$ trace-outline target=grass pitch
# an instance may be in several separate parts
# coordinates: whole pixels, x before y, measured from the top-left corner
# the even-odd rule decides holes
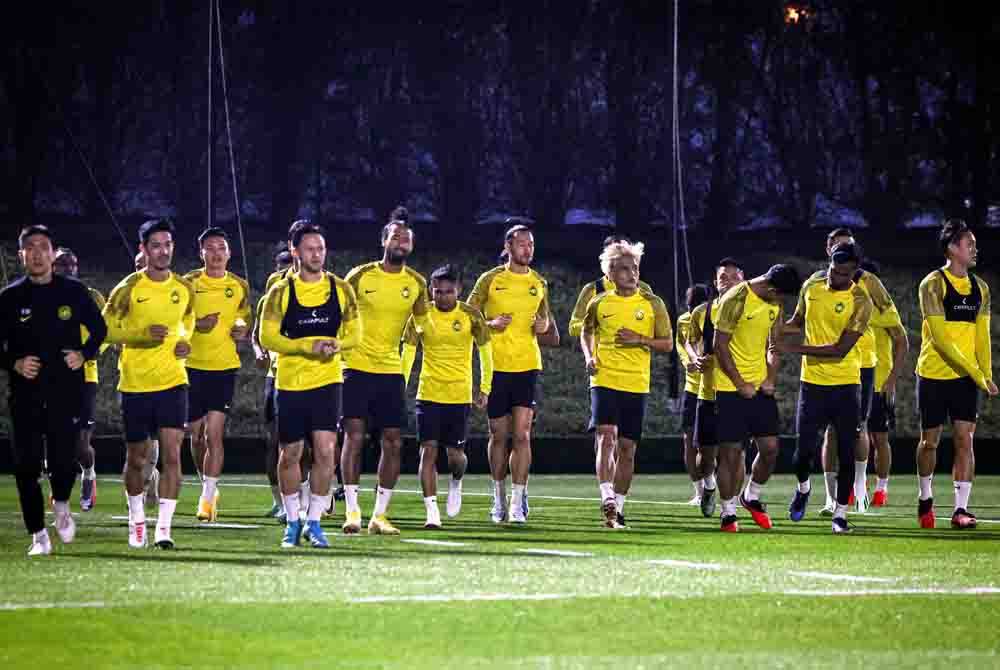
[[[972,499],[981,527],[961,532],[948,528],[952,497],[947,475],[936,478],[938,529],[921,531],[915,522],[915,477],[901,474],[890,483],[890,506],[852,517],[856,530],[851,536],[833,536],[815,494],[806,521],[793,525],[784,513],[794,484],[790,476],[775,477],[764,490],[776,528],[761,532],[741,509],[741,534],[721,535],[717,521],[684,504],[692,492],[684,475],[638,476],[625,512],[631,529],[617,532],[601,529],[595,481],[587,476],[537,476],[530,485],[531,516],[526,527],[494,526],[488,519],[487,477],[467,476],[462,514],[437,532],[423,531],[423,507],[415,477],[402,477],[390,511],[402,537],[340,536],[343,505],[325,523],[332,549],[279,549],[281,528],[263,516],[271,501],[264,477],[223,477],[219,524],[200,524],[193,518],[199,487],[186,481],[174,526],[178,551],[129,550],[120,483],[101,478],[96,511],[78,515],[78,541],[63,547],[53,532],[54,555],[29,561],[12,477],[0,477],[0,659],[5,667],[110,667],[591,668],[849,667],[992,668],[1000,666],[1000,477],[978,478]],[[363,479],[365,522],[372,506],[372,478]],[[814,476],[814,493],[821,494],[822,479]]]

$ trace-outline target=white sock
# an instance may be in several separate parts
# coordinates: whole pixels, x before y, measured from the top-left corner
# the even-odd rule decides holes
[[[932,479],[933,475],[925,477],[918,475],[919,487],[919,500],[926,500],[933,497],[932,488]]]
[[[799,482],[797,487],[798,491],[804,494],[810,493],[811,489],[811,483],[808,479],[803,482]]]
[[[32,534],[33,541],[40,543],[44,543],[48,538],[48,533],[47,529],[43,529]]]
[[[737,497],[735,496],[731,498],[722,501],[722,516],[733,516],[736,514],[737,502]]]
[[[493,480],[494,488],[494,500],[505,500],[507,496],[506,495],[506,479],[501,480]]]
[[[717,486],[716,477],[714,473],[704,476],[703,483],[703,489],[708,490],[714,490]]]
[[[393,493],[393,489],[389,489],[379,486],[377,490],[376,500],[374,509],[373,516],[384,516],[386,513]]]
[[[92,467],[82,469],[82,479],[87,480],[92,480],[96,479],[96,475],[95,466],[90,466]]]
[[[310,499],[307,516],[307,521],[320,521],[324,512],[329,508],[332,500],[332,493],[321,495],[312,492]]]
[[[838,472],[824,472],[827,501],[828,504],[835,502],[837,497],[837,486]]]
[[[847,505],[842,505],[838,503],[835,508],[833,517],[847,520],[846,519],[847,509]]]
[[[705,486],[704,483],[704,479],[699,479],[692,482],[695,494],[695,497],[700,498],[702,497]]]
[[[300,505],[301,508],[308,508],[311,498],[311,491],[309,481],[305,480],[299,485]]]
[[[437,496],[428,496],[423,498],[424,503],[426,511],[429,517],[433,512],[438,510],[437,505]]]
[[[599,485],[600,493],[602,502],[606,500],[613,499],[615,498],[615,494],[613,488],[613,482],[600,482]]]
[[[970,494],[971,494],[972,482],[954,481],[955,501],[955,508],[956,510],[960,509],[967,510]]]
[[[145,514],[143,501],[144,497],[143,493],[136,496],[128,495],[129,518],[130,522],[136,524],[145,522]]]
[[[68,502],[53,501],[53,506],[54,512],[56,517],[64,517],[70,514],[69,506]]]
[[[615,494],[615,498],[616,510],[619,514],[622,514],[627,494]]]
[[[888,478],[878,478],[876,489],[878,491],[887,491],[888,485]]]
[[[272,496],[274,504],[279,506],[283,504],[283,502],[279,485],[272,485],[271,488]]]
[[[456,479],[453,477],[450,481],[450,488],[457,491],[462,492],[462,479]]]
[[[159,500],[159,513],[157,523],[157,530],[169,534],[172,523],[172,519],[177,503],[177,499],[166,499],[161,497]]]
[[[862,461],[855,461],[855,469],[854,490],[855,496],[858,500],[862,500],[866,494],[867,484],[866,480],[867,474],[867,460]]]
[[[526,485],[513,484],[512,487],[511,506],[516,509],[520,509],[525,491]]]
[[[211,477],[205,476],[202,481],[202,492],[201,497],[208,502],[213,502],[219,479],[218,477]]]
[[[344,485],[346,508],[348,512],[360,512],[360,509],[358,501],[358,493],[359,485],[356,484],[352,485]]]
[[[300,504],[300,493],[294,493],[287,495],[283,495],[283,502],[286,513],[287,520],[289,523],[294,522],[299,520]]]
[[[757,484],[751,477],[746,487],[744,494],[745,500],[750,501],[759,500],[763,484]]]

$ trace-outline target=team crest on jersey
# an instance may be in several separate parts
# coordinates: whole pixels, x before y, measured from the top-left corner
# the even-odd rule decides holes
[[[227,287],[225,290],[225,294],[226,298],[231,298],[234,296],[234,292],[231,287]]]
[[[461,322],[460,321],[456,319],[457,320],[453,321],[452,327],[455,332],[460,332],[462,328]]]
[[[776,317],[776,311],[772,309],[773,310],[769,310],[768,315],[771,322],[775,321]]]
[[[536,286],[531,286],[529,290],[530,295],[533,296],[537,296],[538,294],[538,290]]]
[[[172,291],[170,296],[171,302],[175,304],[179,303],[180,299],[179,291],[175,290],[173,291]]]
[[[58,308],[57,313],[59,319],[65,321],[69,320],[72,316],[72,310],[68,305],[63,305]]]
[[[845,308],[845,306],[843,302],[838,302],[835,307],[835,311],[838,315],[839,314],[843,312]]]
[[[635,316],[634,314],[636,320],[641,321],[645,318],[645,314],[644,310],[640,309],[639,309],[635,312]]]
[[[401,296],[405,299],[409,299],[411,294],[410,289],[407,285],[405,288],[404,286],[401,292]]]

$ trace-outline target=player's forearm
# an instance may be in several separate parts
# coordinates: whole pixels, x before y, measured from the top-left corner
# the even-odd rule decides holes
[[[670,353],[673,349],[673,337],[650,337],[642,336],[639,343],[648,347],[653,351],[660,353]]]
[[[130,327],[113,318],[106,321],[107,327],[105,341],[110,344],[115,344],[139,347],[154,345],[154,341],[149,336],[145,328]]]
[[[362,334],[362,323],[360,318],[355,318],[342,323],[340,331],[340,335],[339,342],[341,351],[346,351],[354,348],[360,343]]]
[[[984,372],[980,369],[978,360],[970,360],[951,339],[945,331],[945,317],[933,316],[927,318],[932,345],[942,358],[953,366],[958,368],[974,380],[976,384],[982,388],[986,387],[986,378]]]
[[[266,319],[261,328],[261,345],[267,350],[281,354],[294,355],[308,354],[312,352],[313,343],[325,338],[311,337],[293,339],[284,337],[280,332],[280,324]]]
[[[909,344],[905,329],[900,326],[889,331],[892,338],[893,348],[893,360],[892,367],[888,374],[896,379],[902,370],[909,350]]]
[[[588,294],[582,293],[573,309],[568,326],[569,337],[578,338],[583,330],[589,299],[584,299]]]
[[[594,343],[594,334],[585,328],[581,333],[580,338],[581,347],[585,360],[588,361],[594,360],[595,356],[594,355],[595,350]]]
[[[741,387],[745,382],[738,370],[728,345],[728,341],[724,343],[719,343],[715,351],[717,362],[723,373],[728,377],[737,388]]]
[[[976,345],[976,353],[977,361],[986,381],[993,381],[990,327],[990,316],[985,315],[977,318]]]
[[[492,351],[492,346],[489,341],[484,344],[478,346],[480,369],[480,392],[488,396],[491,391],[494,366]]]

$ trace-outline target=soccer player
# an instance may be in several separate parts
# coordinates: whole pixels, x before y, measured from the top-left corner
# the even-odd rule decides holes
[[[97,360],[86,360],[84,367],[84,377],[85,381],[81,409],[79,416],[79,430],[77,446],[77,461],[81,468],[80,511],[90,511],[96,503],[97,485],[95,466],[95,453],[91,443],[95,422],[95,409],[99,378]],[[78,279],[78,259],[73,251],[64,246],[56,250],[53,266],[53,270],[56,274]],[[99,311],[103,309],[106,301],[102,294],[92,287],[87,287],[88,291]],[[81,332],[84,343],[89,337],[89,332],[84,325]],[[98,351],[98,355],[102,354],[109,345],[103,342]]]
[[[458,515],[462,501],[462,480],[468,463],[464,450],[470,404],[474,403],[478,409],[485,409],[492,382],[493,364],[489,330],[481,313],[457,298],[462,288],[457,270],[451,264],[435,269],[431,276],[431,301],[426,327],[419,327],[411,316],[403,334],[403,372],[408,381],[414,363],[418,344],[422,350],[422,360],[415,412],[420,450],[419,472],[426,511],[425,529],[441,529],[441,520],[437,500],[437,455],[440,445],[446,448],[451,477],[446,508],[447,515],[452,518]],[[479,389],[473,394],[472,355],[473,344],[478,348],[480,367]]]
[[[702,471],[704,460],[694,440],[694,432],[698,390],[702,376],[688,354],[687,345],[690,330],[691,314],[695,307],[707,301],[709,296],[708,286],[702,284],[694,284],[687,289],[685,302],[687,310],[678,317],[675,347],[685,371],[685,386],[681,404],[683,447],[683,458],[686,470],[694,488],[694,495],[688,503],[700,507],[705,475]]]
[[[368,525],[369,534],[400,534],[386,517],[393,490],[399,476],[402,442],[401,429],[407,425],[405,386],[400,349],[401,339],[407,320],[412,316],[420,326],[427,314],[429,301],[426,280],[406,264],[414,246],[414,234],[408,223],[408,211],[401,206],[394,209],[381,233],[382,259],[354,267],[345,278],[355,291],[364,334],[355,349],[347,354],[345,364],[343,426],[346,443],[342,451],[341,469],[345,487],[346,513],[342,531],[348,534],[361,532],[361,514],[358,498],[362,449],[365,432],[382,433],[375,506]]]
[[[527,517],[525,497],[531,461],[530,437],[534,413],[537,378],[543,364],[537,336],[550,331],[551,319],[548,301],[548,288],[545,279],[530,267],[534,253],[533,232],[526,225],[514,225],[505,232],[504,252],[507,262],[484,273],[479,277],[468,300],[469,304],[483,313],[491,330],[494,360],[493,384],[487,407],[490,431],[488,454],[494,488],[491,518],[494,523],[510,522],[524,524]],[[505,485],[509,466],[513,490],[508,509]],[[512,437],[512,448],[508,459],[507,438]]]
[[[974,528],[978,520],[968,509],[975,465],[973,442],[978,412],[979,388],[992,397],[997,395],[998,389],[993,380],[990,328],[990,290],[982,278],[971,272],[977,260],[976,236],[962,220],[949,220],[944,226],[939,237],[940,246],[946,261],[945,265],[927,275],[920,284],[919,297],[922,319],[922,340],[917,365],[917,402],[921,423],[921,437],[917,450],[919,486],[918,517],[921,528],[933,528],[935,524],[932,484],[938,446],[944,423],[950,419],[953,429],[954,463],[952,470],[955,496],[951,526],[958,529]]]
[[[191,338],[191,351],[186,361],[189,383],[189,401],[188,418],[191,435],[191,452],[196,468],[202,479],[202,489],[196,512],[197,519],[214,523],[218,514],[218,483],[224,463],[224,437],[226,418],[232,402],[240,364],[237,343],[247,337],[250,314],[250,291],[246,280],[226,270],[231,256],[228,237],[223,228],[211,227],[199,234],[198,241],[203,268],[188,273],[185,278],[195,289],[195,328]]]
[[[627,526],[619,522],[634,473],[636,448],[641,437],[646,403],[650,385],[651,352],[667,353],[672,350],[673,340],[668,312],[662,300],[654,294],[639,288],[639,268],[644,249],[643,243],[617,242],[605,248],[600,257],[602,270],[614,282],[615,290],[597,295],[589,302],[580,341],[590,381],[591,413],[590,430],[596,432],[598,448],[596,468],[605,527],[619,530]]]
[[[898,326],[888,327],[874,327],[877,360],[874,384],[875,388],[871,412],[868,418],[867,427],[872,452],[874,456],[877,484],[870,503],[874,506],[881,507],[888,503],[888,483],[891,465],[891,448],[889,440],[889,431],[895,428],[895,390],[898,375],[902,368],[910,346],[906,333],[900,321]],[[880,273],[877,264],[869,260],[864,260],[861,267],[864,271],[878,277]],[[893,305],[892,309],[898,321],[898,313]]]
[[[714,352],[715,326],[721,296],[732,287],[745,279],[740,263],[732,257],[726,257],[717,262],[714,269],[714,287],[718,296],[713,300],[703,303],[692,310],[688,337],[686,343],[689,360],[701,375],[699,383],[695,416],[694,442],[701,455],[700,473],[704,476],[700,509],[705,518],[713,517],[716,507],[717,482],[716,473],[718,451],[717,426],[715,403],[714,376],[711,372],[716,363]],[[737,491],[742,484],[742,477],[736,485]]]
[[[343,379],[342,353],[357,344],[361,329],[354,293],[347,282],[324,270],[327,249],[323,228],[309,223],[298,229],[293,236],[293,254],[299,262],[299,271],[276,283],[268,293],[263,312],[260,339],[263,347],[280,355],[276,379],[276,397],[279,452],[278,473],[286,514],[286,526],[281,545],[285,549],[297,546],[303,536],[316,548],[328,548],[329,544],[320,523],[323,512],[330,507],[332,498],[331,485],[337,424],[341,414]],[[304,529],[299,517],[301,472],[299,463],[307,434],[312,437],[313,460],[310,476],[310,500]]]
[[[264,410],[264,418],[267,425],[267,442],[265,458],[265,467],[272,493],[273,505],[267,515],[284,523],[284,506],[277,474],[278,448],[278,437],[275,425],[276,416],[275,395],[275,375],[277,367],[277,355],[261,347],[259,339],[260,325],[263,308],[266,301],[266,293],[273,284],[284,277],[283,272],[291,266],[292,256],[288,250],[281,250],[275,257],[275,279],[267,288],[264,295],[259,299],[255,311],[256,316],[252,330],[252,343],[258,368],[267,368],[264,384],[263,402]]]
[[[804,517],[811,490],[809,477],[813,459],[819,445],[820,433],[831,423],[836,433],[839,461],[837,500],[831,527],[834,533],[850,533],[846,515],[854,477],[853,459],[859,432],[863,429],[861,409],[861,357],[856,345],[867,329],[873,308],[868,292],[854,281],[860,262],[857,246],[843,242],[832,249],[828,271],[825,277],[813,276],[802,286],[796,310],[789,324],[796,329],[804,329],[804,343],[779,342],[779,350],[802,355],[797,422],[798,442],[794,457],[798,486],[789,507],[789,518],[796,523]]]
[[[146,509],[159,509],[159,471],[157,467],[159,462],[159,442],[155,437],[151,437],[149,457],[143,469],[144,505]],[[144,252],[140,249],[134,257],[134,272],[140,272],[146,268],[147,260]],[[127,461],[123,463],[122,478],[123,482],[127,475],[128,465]],[[127,503],[127,492],[126,494],[126,505]]]
[[[150,438],[158,438],[162,460],[159,490],[159,510],[154,543],[160,549],[173,549],[175,545],[171,535],[172,520],[182,482],[180,452],[187,420],[188,379],[184,360],[191,351],[190,340],[194,327],[194,289],[189,282],[170,271],[174,250],[174,226],[166,219],[146,221],[139,229],[140,248],[146,259],[146,268],[127,277],[114,288],[104,309],[109,341],[120,345],[118,389],[120,393],[127,448],[125,484],[129,508],[129,545],[136,548],[147,546],[143,499],[145,466],[150,458]]]
[[[79,418],[84,395],[84,363],[95,359],[107,333],[104,322],[87,288],[77,281],[53,272],[54,246],[50,230],[41,224],[23,228],[18,238],[19,256],[26,274],[0,290],[0,360],[9,377],[10,409],[13,432],[12,441],[15,478],[24,524],[32,539],[28,556],[50,555],[52,547],[44,521],[45,505],[39,481],[46,457],[52,492],[56,532],[65,544],[75,539],[75,524],[70,513],[69,502],[76,476],[75,458],[80,428]],[[87,328],[89,335],[84,343],[81,327]]]
[[[579,338],[582,332],[588,305],[595,295],[614,290],[615,286],[611,278],[605,274],[600,277],[586,284],[580,292],[572,312],[568,327],[569,336],[574,339]],[[601,251],[613,244],[623,242],[630,242],[627,238],[617,235],[610,235],[605,238],[602,244]],[[640,281],[639,289],[651,293],[652,289],[644,282]]]
[[[761,499],[761,491],[773,472],[778,456],[779,412],[774,394],[779,361],[774,347],[781,332],[783,297],[797,295],[802,283],[796,270],[792,266],[779,264],[771,267],[767,273],[732,287],[720,299],[716,313],[714,347],[716,364],[711,370],[715,392],[717,436],[720,445],[718,475],[719,494],[722,501],[721,531],[738,532],[736,508],[739,483],[744,477],[745,460],[742,445],[752,437],[759,451],[752,464],[751,479],[737,501],[750,512],[755,524],[764,529],[771,529],[772,522]]]

